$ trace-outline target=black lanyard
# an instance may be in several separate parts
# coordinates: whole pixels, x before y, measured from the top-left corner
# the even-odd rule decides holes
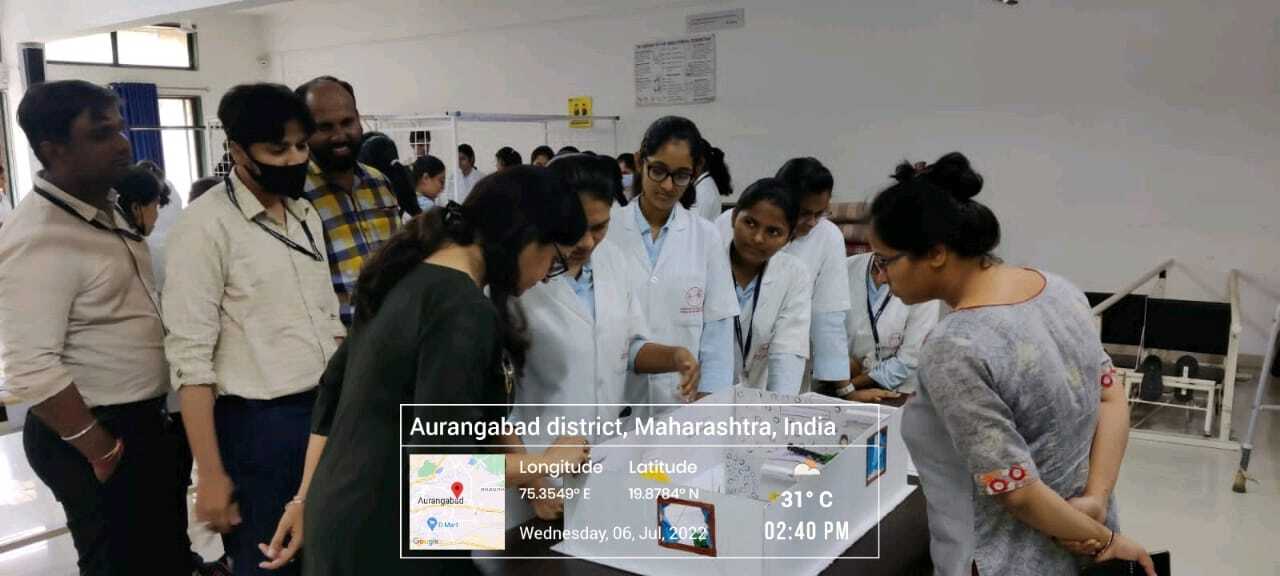
[[[893,297],[891,292],[886,294],[884,299],[881,303],[878,310],[873,312],[871,301],[872,292],[868,289],[868,296],[865,302],[875,345],[875,354],[879,359],[880,341],[877,324],[880,317]],[[874,279],[871,279],[869,267],[868,272],[868,277],[871,281],[871,285],[874,285]]]
[[[144,238],[138,234],[123,229],[110,227],[94,219],[85,219],[79,212],[62,200],[43,190],[35,186],[34,191],[39,195],[54,205],[80,219],[85,221],[92,226],[98,229],[112,233],[136,242],[144,242]]]
[[[141,243],[146,241],[141,235],[123,229],[110,227],[95,219],[86,219],[76,210],[64,201],[38,187],[32,187],[36,193],[55,206],[65,211],[78,219],[86,222],[93,227],[113,234],[122,241],[130,255],[130,260],[136,276],[143,287],[159,318],[163,318],[160,305],[148,286],[142,274],[136,255],[128,242],[130,240]],[[167,336],[167,326],[162,325],[164,332]]]
[[[323,261],[323,256],[319,251],[304,218],[298,220],[310,244],[311,250],[307,249],[287,236],[276,231],[255,218],[250,218],[258,227],[288,247],[306,255],[317,262]],[[243,212],[235,193],[233,185],[228,175],[224,177],[224,184],[230,200],[237,209]],[[287,231],[287,206],[285,206],[286,220],[285,226]]]
[[[741,324],[741,314],[735,318],[735,336],[737,344],[741,350],[744,374],[746,372],[750,349],[752,343],[754,324],[754,317],[757,311],[760,294],[763,288],[763,278],[768,262],[766,261],[756,279],[756,287],[753,296],[751,317],[744,342]]]

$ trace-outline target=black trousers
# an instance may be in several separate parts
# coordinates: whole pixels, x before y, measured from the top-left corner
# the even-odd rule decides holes
[[[215,424],[223,465],[235,486],[234,497],[239,506],[242,523],[223,536],[224,548],[233,560],[233,568],[235,576],[295,576],[301,572],[300,562],[294,562],[272,572],[259,568],[258,563],[267,560],[258,548],[259,543],[270,544],[285,506],[299,490],[303,472],[311,418],[316,396],[315,390],[270,400],[251,400],[233,396],[220,396],[215,403]]]
[[[190,465],[183,466],[185,440],[164,411],[164,398],[92,409],[98,423],[124,442],[124,454],[113,476],[104,483],[98,482],[87,459],[30,412],[25,420],[23,438],[25,454],[36,475],[48,486],[63,507],[78,556],[78,564],[81,576],[148,575],[190,575],[194,565],[187,528],[186,487],[189,483]]]

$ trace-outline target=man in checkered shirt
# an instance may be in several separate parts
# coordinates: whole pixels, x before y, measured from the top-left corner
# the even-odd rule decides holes
[[[330,76],[321,76],[298,87],[296,93],[305,99],[316,122],[316,131],[308,141],[312,155],[305,192],[322,218],[333,284],[341,306],[341,321],[350,328],[353,317],[351,299],[362,265],[399,229],[400,219],[397,202],[387,177],[377,170],[356,161],[363,134],[353,89],[350,84]]]

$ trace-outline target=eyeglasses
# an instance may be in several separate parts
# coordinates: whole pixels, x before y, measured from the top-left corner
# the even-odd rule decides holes
[[[888,267],[898,260],[908,255],[904,252],[890,257],[885,257],[877,254],[872,257],[871,267],[873,273],[877,274],[882,272],[886,272]]]
[[[567,262],[560,250],[558,246],[553,244],[556,254],[544,280],[549,280],[564,274],[566,273],[568,269]]]
[[[668,178],[671,178],[674,185],[678,187],[685,187],[689,185],[693,178],[693,172],[690,170],[680,170],[672,172],[668,167],[662,164],[648,164],[646,168],[646,174],[649,179],[656,183],[660,184]]]

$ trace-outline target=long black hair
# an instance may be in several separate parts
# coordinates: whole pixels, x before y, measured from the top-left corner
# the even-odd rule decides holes
[[[402,212],[414,216],[422,212],[417,202],[414,184],[410,179],[410,174],[407,168],[401,164],[395,142],[386,134],[379,132],[368,132],[363,135],[358,156],[358,161],[376,169],[388,179],[392,191]]]
[[[485,177],[479,181],[460,207],[435,208],[413,219],[390,239],[364,266],[359,277],[354,297],[357,326],[373,319],[390,290],[423,260],[449,243],[466,246],[478,243],[483,247],[486,280],[490,298],[503,325],[503,346],[520,370],[529,344],[524,336],[524,322],[518,307],[510,306],[519,275],[518,254],[530,243],[572,245],[586,232],[586,221],[581,202],[565,185],[563,180],[547,169],[530,166],[517,166]],[[452,208],[458,217],[445,218]]]
[[[722,150],[711,145],[708,141],[704,140],[703,145],[705,156],[703,171],[714,181],[721,196],[729,196],[733,193],[731,173],[725,161],[725,156]]]
[[[666,144],[673,141],[688,142],[695,172],[701,169],[699,165],[704,158],[704,140],[694,121],[678,116],[666,116],[656,120],[647,128],[636,156],[637,166],[641,163],[647,164],[647,158],[657,153]],[[687,209],[696,202],[696,187],[691,183],[686,189],[680,200],[680,204]],[[643,192],[643,175],[638,173],[633,179],[634,197]]]
[[[972,168],[968,159],[960,152],[953,152],[922,168],[907,162],[898,165],[893,176],[897,182],[877,195],[871,206],[871,216],[873,229],[878,238],[890,247],[907,253],[914,257],[923,256],[940,244],[962,258],[978,258],[985,266],[999,261],[992,253],[999,243],[1001,234],[999,221],[990,209],[974,199],[983,188],[983,177]]]

